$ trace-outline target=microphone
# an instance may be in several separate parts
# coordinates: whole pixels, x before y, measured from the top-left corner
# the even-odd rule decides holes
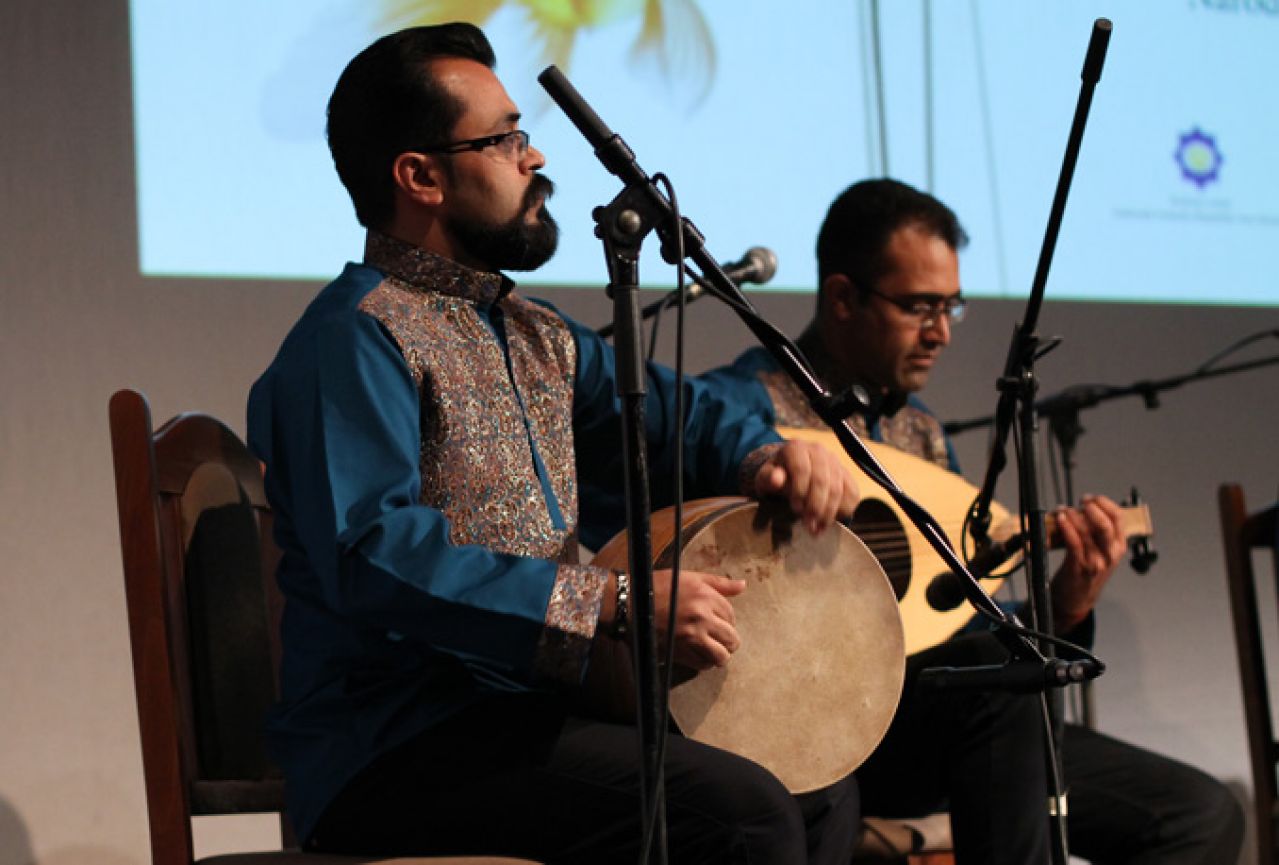
[[[933,577],[925,590],[925,597],[930,607],[938,612],[946,612],[955,609],[966,600],[965,580],[951,571],[943,571]],[[1021,550],[1024,542],[1024,534],[1018,533],[1004,541],[994,543],[977,553],[968,564],[974,576],[981,579]]]
[[[763,284],[772,279],[776,272],[778,260],[776,254],[768,248],[757,246],[749,248],[740,259],[722,266],[722,272],[738,285],[746,283]],[[677,291],[672,291],[658,300],[650,303],[641,310],[641,320],[647,320],[662,310],[675,304],[679,296]],[[696,277],[694,283],[684,289],[685,302],[690,303],[698,299],[707,292],[701,279]],[[615,326],[610,323],[598,329],[597,333],[602,337],[611,336]]]
[[[1095,659],[1064,660],[1053,659],[1010,661],[1002,665],[928,668],[920,671],[916,687],[935,690],[996,690],[1017,693],[1036,693],[1052,687],[1062,687],[1096,678],[1104,672],[1105,665]]]
[[[722,268],[725,274],[736,283],[766,284],[775,276],[778,262],[776,254],[768,248],[756,246],[749,248],[739,261],[726,264]]]
[[[776,254],[768,248],[756,246],[750,248],[739,260],[725,264],[721,268],[725,275],[738,285],[745,283],[764,284],[771,280],[776,272],[778,260]],[[685,289],[685,302],[694,301],[706,293],[704,282],[696,278],[694,284]],[[655,304],[651,304],[643,310],[642,318],[649,318],[660,306],[673,304],[678,295],[674,292]]]

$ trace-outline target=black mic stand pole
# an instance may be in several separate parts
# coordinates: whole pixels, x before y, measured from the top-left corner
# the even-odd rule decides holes
[[[1212,369],[1200,368],[1190,373],[1154,380],[1143,379],[1124,386],[1098,385],[1075,385],[1036,402],[1035,409],[1038,416],[1047,418],[1050,431],[1058,446],[1058,460],[1062,468],[1065,499],[1069,504],[1075,502],[1073,476],[1076,465],[1074,454],[1078,440],[1086,430],[1080,422],[1081,411],[1121,397],[1140,396],[1149,410],[1160,408],[1159,394],[1187,383],[1279,364],[1279,356],[1270,356]],[[1130,566],[1140,574],[1146,573],[1159,557],[1147,537],[1130,539]],[[947,435],[954,435],[973,429],[990,426],[995,418],[987,416],[966,420],[943,423]],[[1084,683],[1081,693],[1082,722],[1089,727],[1095,726],[1095,712],[1089,683]],[[1126,504],[1135,506],[1140,502],[1135,486]]]
[[[640,320],[647,320],[679,303],[681,294],[677,291],[672,291],[661,298],[646,305],[639,312]],[[683,290],[683,298],[685,303],[691,303],[702,296],[704,290],[699,284],[695,284]],[[608,322],[595,331],[600,337],[607,338],[611,336],[616,329],[616,322]]]
[[[653,215],[630,185],[606,207],[595,209],[596,233],[603,243],[610,277],[608,291],[614,302],[615,354],[618,368],[617,389],[621,403],[629,573],[632,585],[634,620],[631,632],[632,663],[636,686],[637,725],[640,739],[641,824],[643,828],[640,865],[665,865],[667,852],[662,769],[660,764],[659,739],[663,710],[658,672],[650,524],[651,507],[645,427],[646,381],[639,302],[638,260],[643,239],[653,226]]]
[[[979,543],[987,540],[996,478],[1006,464],[1005,444],[1015,413],[1021,450],[1019,478],[1019,499],[1027,525],[1029,574],[1032,622],[1036,630],[1051,634],[1052,611],[1048,585],[1048,550],[1044,509],[1040,500],[1037,470],[1037,419],[1034,400],[1037,387],[1033,363],[1057,345],[1057,340],[1041,341],[1035,330],[1046,287],[1047,274],[1055,246],[1093,92],[1099,80],[1112,26],[1106,18],[1095,20],[1081,76],[1083,81],[1023,323],[1015,331],[1003,375],[996,384],[1001,394],[995,415],[995,429],[986,479],[969,516]],[[1060,691],[1044,694],[1047,745],[1046,754],[1049,784],[1050,851],[1054,865],[1067,865],[1066,799],[1062,788],[1059,750],[1061,714]],[[1040,641],[1040,651],[1051,660],[1055,652],[1051,642]]]

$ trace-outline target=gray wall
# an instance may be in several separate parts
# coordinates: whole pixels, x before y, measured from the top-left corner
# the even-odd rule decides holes
[[[137,387],[149,394],[157,422],[185,409],[205,409],[241,429],[246,389],[317,285],[144,279],[137,274],[126,0],[8,0],[0,8],[0,367],[0,790],[0,865],[139,865],[149,859],[106,421],[106,399],[119,386]],[[1136,482],[1152,503],[1163,560],[1148,577],[1121,571],[1103,602],[1099,650],[1111,667],[1097,689],[1101,728],[1195,763],[1247,791],[1247,762],[1214,506],[1216,484],[1241,480],[1254,504],[1274,498],[1278,473],[1271,448],[1278,419],[1273,368],[1170,393],[1157,413],[1133,401],[1112,404],[1086,415],[1077,489],[1117,494]],[[1242,334],[1279,324],[1274,310],[1047,304],[1042,330],[1068,339],[1040,368],[1046,392],[1079,382],[1122,382],[1183,372]],[[942,417],[964,417],[986,411],[1019,304],[977,302],[929,395]],[[750,341],[724,309],[705,301],[692,309],[694,368],[726,360]],[[201,847],[212,850],[271,836],[269,821],[202,822]],[[807,316],[811,299],[760,295],[758,305],[775,322],[794,333]],[[584,322],[603,322],[607,301],[596,292],[557,292],[552,297]],[[982,435],[976,432],[959,440],[965,464],[976,472],[982,463]],[[172,191],[200,207],[201,166],[192,164],[187,186]],[[1139,280],[1141,264],[1116,262]]]

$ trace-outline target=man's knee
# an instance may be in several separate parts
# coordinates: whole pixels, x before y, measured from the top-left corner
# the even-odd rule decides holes
[[[1241,805],[1228,787],[1205,774],[1198,782],[1184,791],[1188,800],[1187,818],[1183,823],[1183,832],[1194,837],[1186,839],[1202,847],[1216,851],[1223,857],[1237,856],[1242,844],[1244,829],[1244,814]]]
[[[672,862],[761,863],[804,862],[806,845],[805,824],[799,803],[775,776],[753,763],[739,758],[732,758],[716,769],[714,782],[705,777],[687,785],[674,784],[674,789],[668,788],[668,819]]]

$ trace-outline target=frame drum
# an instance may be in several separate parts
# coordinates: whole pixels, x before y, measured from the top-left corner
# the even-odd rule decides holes
[[[670,696],[671,716],[685,736],[748,758],[771,770],[793,794],[819,789],[845,777],[864,762],[886,733],[901,694],[905,663],[903,631],[895,595],[878,561],[852,532],[838,523],[815,537],[792,519],[787,505],[723,497],[685,504],[681,568],[724,575],[748,582],[745,592],[732,599],[741,646],[725,667],[677,677]],[[614,640],[597,640],[587,687],[597,701],[602,686],[608,692],[609,716],[634,721],[634,699],[628,647]],[[656,569],[670,568],[673,555],[674,513],[672,507],[653,514],[651,530]],[[598,565],[626,571],[627,542],[624,533],[610,541],[592,561]]]

